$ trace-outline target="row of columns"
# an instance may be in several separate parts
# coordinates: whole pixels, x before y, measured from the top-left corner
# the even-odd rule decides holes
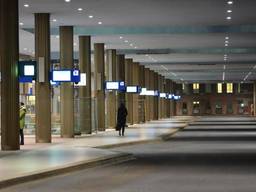
[[[152,90],[158,90],[163,82],[160,78],[158,74],[136,63],[131,59],[125,59],[125,55],[117,55],[115,50],[108,50],[106,64],[105,66],[105,52],[103,43],[98,43],[94,45],[94,63],[95,67],[94,74],[96,91],[94,92],[97,101],[96,112],[97,126],[99,131],[104,131],[107,125],[113,128],[116,124],[116,114],[119,103],[125,102],[129,112],[128,119],[128,123],[132,124],[167,117],[168,113],[158,114],[163,108],[163,100],[159,105],[159,98],[155,97],[141,96],[134,94],[130,94],[110,92],[105,95],[104,86],[105,79],[112,81],[124,81],[129,85],[140,85]],[[2,42],[0,49],[0,59],[2,79],[1,86],[1,146],[2,150],[19,150],[19,87],[17,70],[19,53],[18,48],[18,0],[2,0],[0,3],[0,42]],[[36,82],[35,89],[36,102],[35,106],[36,116],[36,143],[51,143],[51,89],[49,72],[51,67],[50,56],[50,13],[35,13],[35,56],[39,67],[37,67],[39,76]],[[81,132],[89,134],[92,133],[92,90],[91,81],[92,77],[91,58],[91,40],[90,36],[79,36],[79,66],[81,73],[86,73],[87,86],[79,88],[79,105],[82,116],[80,119]],[[60,88],[61,102],[61,137],[68,138],[74,137],[74,90],[73,83],[62,83]],[[69,69],[74,68],[73,43],[73,35],[74,31],[72,26],[60,26],[60,65],[62,69]],[[144,117],[139,117],[139,110],[138,106],[143,106]],[[143,101],[143,105],[139,105],[139,101]],[[105,98],[107,98],[106,106],[105,108]]]

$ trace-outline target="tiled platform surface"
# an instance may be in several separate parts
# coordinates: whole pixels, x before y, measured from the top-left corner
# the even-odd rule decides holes
[[[52,144],[35,144],[35,140],[33,136],[27,136],[25,139],[25,145],[21,147],[20,151],[9,152],[1,151],[0,154],[0,188],[10,184],[18,182],[23,178],[34,179],[30,178],[28,177],[34,174],[34,178],[47,175],[42,174],[49,172],[50,174],[57,170],[65,169],[69,167],[75,167],[81,164],[86,164],[94,162],[120,158],[124,157],[124,159],[128,158],[128,155],[119,153],[112,151],[98,148],[104,148],[107,146],[112,146],[142,142],[158,139],[161,135],[170,134],[180,128],[182,128],[187,125],[187,122],[194,119],[191,117],[175,117],[175,118],[149,122],[150,123],[134,125],[126,129],[126,137],[120,137],[116,131],[112,130],[89,136],[83,136],[72,139],[64,139],[54,136]]]

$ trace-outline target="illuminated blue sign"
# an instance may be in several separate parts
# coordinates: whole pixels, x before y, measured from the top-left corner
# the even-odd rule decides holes
[[[36,61],[19,61],[18,64],[18,70],[19,78],[19,82],[25,83],[28,82],[33,82],[31,81],[36,80]]]
[[[53,70],[51,74],[52,74],[52,82],[73,82],[77,83],[80,82],[80,71],[76,69],[74,70],[64,69],[66,70]]]
[[[126,92],[129,93],[141,93],[141,87],[139,86],[127,86],[126,88]]]
[[[125,82],[123,81],[109,81],[105,82],[105,90],[111,90],[109,91],[113,90],[124,91],[126,90]]]

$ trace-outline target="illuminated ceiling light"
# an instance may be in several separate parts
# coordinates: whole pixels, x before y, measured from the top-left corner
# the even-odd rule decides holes
[[[225,19],[230,20],[232,19],[231,16],[229,16]]]
[[[137,49],[136,45],[134,48]]]
[[[224,57],[227,57],[227,54],[225,54]]]
[[[25,48],[22,50],[27,51],[27,48]]]
[[[76,10],[80,11],[83,11],[83,8],[79,8]]]
[[[146,54],[147,57],[150,55]]]
[[[29,6],[29,4],[24,4],[24,7],[28,8]]]
[[[57,19],[54,19],[51,21],[56,22],[57,22]]]
[[[58,34],[56,37],[58,40],[60,38]]]
[[[20,22],[19,25],[22,26],[25,24],[22,22]]]
[[[227,4],[232,5],[233,3],[233,1],[228,1]]]
[[[100,21],[97,23],[100,25],[102,25],[102,22]]]
[[[127,43],[130,41],[126,40],[123,42]]]
[[[123,39],[123,37],[121,36],[118,38]]]
[[[77,46],[77,43],[74,43],[74,46]]]
[[[71,0],[65,0],[65,2],[71,2]]]
[[[227,36],[224,38],[227,40],[229,40],[229,37]]]
[[[93,18],[93,15],[90,15],[87,17],[92,18]]]
[[[130,44],[131,48],[133,45],[134,44]]]
[[[230,43],[228,42],[230,41],[225,41],[226,44]]]
[[[228,45],[229,44],[225,44],[226,48]]]
[[[227,10],[227,13],[232,13],[232,10]]]

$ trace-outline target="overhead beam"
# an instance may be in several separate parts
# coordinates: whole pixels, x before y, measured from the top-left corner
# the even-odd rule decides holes
[[[125,35],[130,34],[193,34],[216,33],[255,33],[256,31],[256,25],[234,25],[230,26],[220,25],[213,25],[211,26],[155,26],[147,27],[143,26],[139,27],[133,26],[124,26],[120,27],[104,26],[94,26],[88,27],[78,26],[74,28],[74,34],[79,35],[117,35],[121,34]],[[52,28],[51,30],[51,34],[54,35],[58,35],[59,33],[59,29],[57,28]],[[24,28],[22,29],[33,33],[34,29],[32,28]]]

